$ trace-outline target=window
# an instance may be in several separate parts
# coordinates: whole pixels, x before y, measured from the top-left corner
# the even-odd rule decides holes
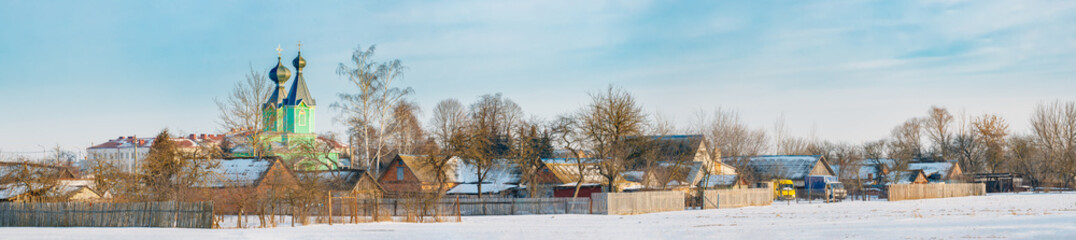
[[[304,109],[300,109],[298,113],[298,126],[306,126],[307,123],[306,112]]]
[[[396,169],[396,177],[398,181],[402,181],[404,178],[404,169],[402,166],[398,166]]]

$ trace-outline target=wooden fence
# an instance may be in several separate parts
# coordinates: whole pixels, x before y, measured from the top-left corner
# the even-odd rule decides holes
[[[117,203],[54,202],[56,203],[0,203],[0,226],[7,227],[165,227],[188,228],[211,228],[213,224],[213,204],[209,202],[151,202]]]
[[[598,193],[592,194],[596,206],[594,213],[600,213],[614,215],[641,214],[648,213],[670,211],[680,211],[685,210],[685,193],[677,191],[652,191],[650,192],[614,193]]]
[[[767,206],[772,204],[773,200],[773,190],[765,188],[754,188],[750,189],[709,190],[702,192],[702,209],[727,208],[737,208],[751,206]]]
[[[941,198],[972,196],[978,196],[986,194],[985,185],[981,183],[947,183],[943,184],[897,184],[889,185],[888,190],[888,195],[889,201],[911,200],[918,199]]]

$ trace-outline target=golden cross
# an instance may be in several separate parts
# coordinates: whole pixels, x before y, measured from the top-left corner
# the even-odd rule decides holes
[[[301,45],[302,47],[301,40],[300,42],[299,40],[297,45],[299,50],[301,51]]]
[[[278,47],[276,49],[278,53],[278,57],[282,56],[281,55],[282,50],[283,50],[278,43]]]

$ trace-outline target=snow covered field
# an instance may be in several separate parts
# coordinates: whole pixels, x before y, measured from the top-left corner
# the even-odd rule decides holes
[[[0,239],[280,239],[560,239],[838,239],[1053,239],[1076,239],[1076,193],[1060,194],[1010,194],[973,197],[890,202],[886,201],[800,204],[780,202],[772,206],[736,209],[696,210],[627,216],[583,215],[546,215],[465,217],[461,223],[416,224],[412,223],[382,223],[323,225],[258,229],[166,229],[144,228],[0,228]]]

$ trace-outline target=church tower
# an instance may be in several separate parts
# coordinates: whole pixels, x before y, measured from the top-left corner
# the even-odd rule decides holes
[[[271,95],[267,101],[263,105],[263,110],[262,114],[263,120],[263,132],[276,132],[284,130],[284,113],[282,106],[286,96],[284,85],[289,79],[291,74],[289,69],[282,65],[281,56],[282,49],[278,46],[278,64],[269,71],[268,76],[276,86],[272,91]]]
[[[310,94],[303,76],[303,69],[306,64],[305,59],[302,58],[300,49],[296,58],[292,61],[293,65],[296,69],[296,78],[291,87],[286,99],[283,100],[283,105],[284,118],[283,131],[292,134],[315,134],[314,117],[314,111],[317,104]]]

